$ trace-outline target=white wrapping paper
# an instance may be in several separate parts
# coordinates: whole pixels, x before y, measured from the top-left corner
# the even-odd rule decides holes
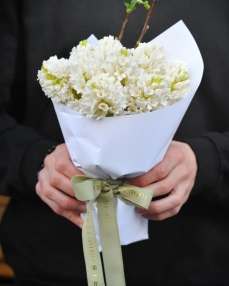
[[[202,58],[196,43],[191,34],[183,22],[179,22],[167,30],[152,41],[162,44],[167,58],[187,62],[191,84],[191,93],[184,99],[175,104],[154,112],[141,114],[117,117],[108,117],[98,120],[93,118],[89,119],[75,111],[59,103],[54,103],[55,109],[73,164],[87,175],[101,179],[127,177],[134,177],[148,171],[163,159],[165,153],[188,107],[201,81],[203,70],[203,63]],[[117,218],[121,244],[124,245],[148,238],[148,221],[134,211],[134,207],[125,204],[117,199],[116,206]],[[98,242],[100,246],[98,222],[95,218],[95,225]],[[97,212],[96,203],[94,209],[95,215]],[[89,40],[95,40],[92,35]]]

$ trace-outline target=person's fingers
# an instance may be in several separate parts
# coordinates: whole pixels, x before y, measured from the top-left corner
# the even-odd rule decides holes
[[[139,213],[144,214],[157,214],[170,210],[179,206],[180,206],[183,200],[183,196],[182,196],[178,193],[177,192],[175,196],[174,194],[175,192],[173,189],[170,194],[166,197],[162,199],[151,202],[149,207],[146,211],[146,209],[137,209]]]
[[[86,210],[85,203],[77,200],[77,199],[71,197],[62,192],[51,187],[45,187],[43,190],[42,195],[40,196],[44,197],[43,196],[54,202],[60,206],[61,208],[79,212],[83,212]]]
[[[183,164],[177,164],[171,171],[163,180],[158,181],[155,183],[151,184],[145,188],[149,188],[153,190],[154,190],[154,197],[161,196],[168,194],[171,190],[176,189],[181,185],[185,185],[185,190],[189,190],[190,191],[194,184],[194,180],[190,175],[190,169],[187,165]]]
[[[175,184],[174,180],[169,178],[167,178],[162,181],[159,181],[155,183],[149,185],[143,188],[154,190],[154,194],[153,196],[154,198],[159,196],[163,196],[169,193],[173,188]]]
[[[147,211],[137,208],[137,211],[145,217],[149,219],[161,220],[171,216],[176,215],[187,200],[193,187],[197,171],[197,163],[195,155],[191,148],[188,144],[180,142],[172,141],[165,155],[164,159],[146,174],[135,178],[126,180],[125,182],[141,187],[153,189],[154,193],[154,197],[157,199],[152,201]]]
[[[166,211],[162,213],[156,214],[143,214],[142,216],[147,219],[152,220],[160,221],[166,219],[175,215],[180,211],[180,207],[176,207],[178,208],[174,208],[170,210]]]
[[[83,224],[83,220],[81,219],[80,214],[81,212],[85,212],[86,209],[85,204],[59,192],[59,195],[57,190],[53,190],[51,193],[55,192],[55,200],[50,199],[46,196],[43,194],[42,189],[40,182],[38,182],[36,188],[37,193],[44,202],[57,214],[62,216],[66,218],[81,228]]]
[[[55,171],[51,173],[49,177],[49,181],[48,183],[52,185],[54,187],[62,191],[63,189],[64,191],[64,192],[73,197],[75,197],[75,196],[72,185],[71,180],[65,176]],[[42,172],[40,175],[42,176]]]
[[[43,180],[39,180],[37,187],[37,194],[42,197],[46,197],[48,199],[53,201],[61,207],[65,209],[76,211],[79,205],[85,205],[84,203],[79,201],[74,197],[69,196],[68,193],[72,196],[72,192],[74,196],[70,180],[58,173],[56,173],[55,178],[55,181],[53,178],[53,185],[49,177],[46,169],[43,169],[39,175],[42,179]],[[63,193],[62,190],[66,190]],[[57,180],[56,178],[57,176],[58,178]]]
[[[154,201],[152,201],[148,209],[147,210],[138,208],[135,210],[146,218],[154,220],[162,220],[175,215],[179,212],[184,203],[188,200],[189,194],[188,189],[189,191],[189,186],[185,181],[183,185],[182,183],[176,190],[172,190],[168,195],[168,196],[162,199]]]
[[[71,161],[65,145],[66,144],[62,145],[56,147],[56,150],[45,158],[44,163],[45,167],[41,170],[39,174],[39,178],[42,182],[46,182],[50,184],[54,187],[64,192],[73,197],[75,197],[71,183],[71,178],[75,175],[79,175],[83,174],[82,172],[75,168]]]
[[[167,151],[163,160],[145,174],[142,175],[134,178],[129,178],[124,181],[126,183],[134,185],[141,187],[144,187],[150,185],[155,182],[160,181],[167,177],[170,172],[177,166],[182,164],[184,168],[188,169],[189,165],[194,165],[196,164],[195,157],[194,153],[188,145],[184,143],[172,141]]]
[[[67,148],[65,144],[60,144],[62,145],[57,146],[55,150],[49,155],[45,157],[44,164],[46,167],[47,165],[51,172],[51,170],[54,170],[70,179],[75,175],[82,175],[83,173],[74,166],[69,155]]]
[[[50,185],[51,186],[62,191],[63,189],[64,191],[64,192],[73,197],[75,197],[75,195],[72,187],[71,180],[65,176],[60,173],[59,173],[54,170],[50,171],[50,169],[46,168],[45,168],[41,170],[38,177],[40,182],[41,182],[43,188]]]
[[[37,195],[57,214],[65,217],[80,227],[82,227],[83,220],[81,218],[79,214],[86,211],[86,207],[84,202],[78,201],[75,197],[72,186],[71,181],[72,176],[77,175],[83,174],[82,172],[75,168],[70,158],[67,148],[65,144],[58,145],[56,148],[51,154],[47,155],[44,161],[44,168],[39,172],[38,181],[36,188]]]
[[[60,173],[61,173],[67,177],[67,178],[71,179],[73,176],[78,175],[84,175],[84,173],[77,169],[75,167],[70,159],[68,160],[63,160],[62,158],[58,158],[56,161],[55,170]]]
[[[148,172],[147,173],[137,177],[133,178],[128,178],[123,182],[141,187],[142,187],[146,186],[163,179],[167,176],[176,165],[179,164],[180,160],[182,160],[181,156],[183,155],[179,154],[178,155],[177,160],[171,160],[171,155],[169,151],[165,156],[164,159]]]

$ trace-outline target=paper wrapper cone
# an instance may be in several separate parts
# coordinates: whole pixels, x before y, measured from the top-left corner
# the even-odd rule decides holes
[[[75,111],[59,103],[54,103],[55,110],[64,136],[67,147],[74,165],[88,175],[97,178],[105,179],[109,178],[116,179],[122,177],[133,177],[147,172],[162,160],[169,145],[192,99],[201,81],[203,70],[203,61],[196,43],[189,31],[182,21],[179,22],[167,30],[152,41],[163,44],[166,58],[170,59],[183,61],[187,63],[191,82],[191,92],[187,97],[176,103],[163,109],[148,113],[116,117],[107,117],[100,120],[93,118],[89,119]],[[119,200],[116,200],[116,211],[121,245],[124,245],[148,238],[148,221],[134,211],[134,207],[125,204]],[[95,219],[96,234],[100,245],[98,224]],[[93,212],[97,212],[95,204]]]

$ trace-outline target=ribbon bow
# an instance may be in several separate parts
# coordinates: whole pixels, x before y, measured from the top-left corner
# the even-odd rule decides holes
[[[83,246],[87,274],[88,286],[105,286],[101,261],[96,238],[93,217],[93,204],[96,200],[98,209],[98,218],[99,224],[104,266],[107,286],[125,286],[124,270],[119,236],[115,208],[114,194],[122,201],[140,208],[148,209],[150,203],[153,196],[153,191],[150,189],[145,189],[126,184],[124,184],[122,180],[108,180],[96,179],[86,176],[80,176],[82,175],[72,177],[72,184],[76,198],[82,201],[89,201],[88,207],[82,230]]]

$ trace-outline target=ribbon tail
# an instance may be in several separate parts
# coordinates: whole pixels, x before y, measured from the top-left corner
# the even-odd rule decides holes
[[[110,192],[101,193],[97,199],[98,213],[99,224],[100,230],[104,266],[107,286],[124,286],[126,285],[125,281],[124,272],[123,262],[118,229],[115,208],[115,204],[114,195],[112,190],[108,191]]]
[[[93,218],[93,206],[94,200],[90,200],[92,201],[89,201],[88,208],[84,222],[82,231],[83,245],[85,261],[87,274],[88,285],[91,286],[105,286],[104,280],[101,260],[96,237]]]

